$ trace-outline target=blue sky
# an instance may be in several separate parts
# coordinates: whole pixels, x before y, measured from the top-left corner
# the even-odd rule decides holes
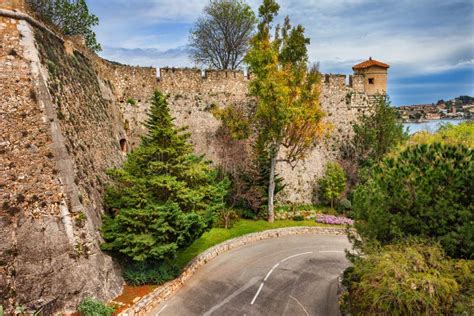
[[[294,24],[301,23],[306,29],[306,34],[312,40],[309,50],[311,62],[319,62],[321,72],[351,74],[351,66],[370,57],[390,64],[388,90],[394,105],[435,102],[439,99],[449,99],[461,95],[474,95],[474,0],[280,0],[280,20],[288,14]],[[187,47],[189,30],[208,1],[203,0],[87,0],[90,10],[100,18],[100,24],[95,30],[104,50],[99,54],[105,58],[127,64],[158,67],[169,66],[194,66],[187,56]],[[261,1],[247,0],[256,11]]]

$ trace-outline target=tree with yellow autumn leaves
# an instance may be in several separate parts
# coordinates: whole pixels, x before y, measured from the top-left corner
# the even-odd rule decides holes
[[[304,34],[304,28],[300,25],[293,27],[288,17],[284,21],[283,25],[277,25],[274,30],[272,24],[279,11],[279,6],[275,0],[264,0],[259,9],[259,20],[258,29],[249,46],[249,50],[244,60],[252,74],[252,79],[250,83],[250,92],[256,99],[257,103],[252,115],[247,116],[249,126],[251,131],[255,132],[254,141],[258,144],[268,162],[268,222],[274,222],[274,216],[275,170],[279,162],[286,162],[293,167],[306,156],[316,143],[317,139],[323,135],[327,129],[322,120],[324,113],[320,107],[319,100],[321,76],[316,66],[310,66],[308,60],[307,46],[311,42]],[[231,130],[231,134],[243,135],[237,131],[232,131],[232,126],[243,126],[230,122],[225,123]],[[236,115],[220,115],[221,119],[229,121],[234,119]],[[224,113],[233,113],[231,109]],[[243,116],[238,116],[241,121]]]

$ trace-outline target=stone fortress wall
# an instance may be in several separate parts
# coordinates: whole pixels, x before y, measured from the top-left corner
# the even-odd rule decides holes
[[[131,67],[104,60],[85,48],[81,39],[62,37],[29,16],[21,0],[6,0],[0,3],[0,232],[0,304],[12,308],[16,303],[35,308],[44,307],[43,312],[73,309],[84,296],[93,296],[103,300],[111,299],[120,292],[123,284],[119,269],[110,257],[100,251],[100,228],[103,205],[102,197],[107,180],[105,170],[123,163],[127,152],[138,145],[145,130],[143,125],[153,92],[159,90],[168,95],[169,104],[178,126],[188,126],[196,151],[226,168],[245,162],[248,145],[244,142],[227,140],[224,144],[219,122],[211,113],[212,107],[240,105],[253,101],[248,92],[249,78],[240,71],[205,71],[190,69]],[[351,125],[369,105],[369,98],[364,91],[364,76],[351,76],[348,84],[344,75],[323,75],[321,89],[321,105],[327,114],[326,120],[332,125],[332,136],[318,145],[307,158],[293,170],[285,164],[280,164],[278,171],[288,185],[278,198],[283,202],[308,203],[312,201],[315,182],[322,174],[327,161],[341,158],[340,145],[350,140]]]
[[[168,95],[168,103],[178,126],[188,126],[197,153],[204,154],[216,164],[229,168],[245,159],[249,150],[244,143],[223,138],[219,131],[221,124],[211,113],[211,108],[245,104],[251,100],[248,89],[249,78],[241,71],[218,71],[214,70],[202,71],[198,69],[180,68],[165,68],[159,69],[109,65],[110,69],[108,73],[117,99],[121,105],[128,136],[129,148],[139,145],[140,135],[146,132],[141,124],[146,118],[150,95],[156,89]],[[327,161],[341,158],[341,145],[350,141],[352,133],[352,125],[360,114],[369,107],[370,97],[364,91],[364,75],[351,75],[348,79],[345,75],[333,74],[322,75],[320,102],[326,114],[326,121],[332,126],[330,139],[321,141],[305,160],[297,165],[295,169],[284,163],[279,164],[278,172],[285,180],[287,187],[279,196],[280,201],[295,203],[310,203],[315,200],[315,187],[316,181],[322,174]],[[136,105],[126,104],[129,99],[137,101]]]
[[[110,87],[96,75],[91,61],[79,53],[67,54],[63,39],[19,15],[19,13],[10,11],[0,11],[0,248],[0,304],[6,307],[8,314],[16,303],[35,309],[43,308],[42,312],[47,316],[56,310],[73,309],[84,296],[95,296],[102,299],[108,299],[120,293],[123,283],[120,270],[110,257],[101,252],[99,247],[101,240],[99,229],[102,210],[102,195],[107,178],[104,172],[107,168],[118,165],[123,161],[118,141],[122,137],[126,137],[122,125],[122,117],[116,106]]]

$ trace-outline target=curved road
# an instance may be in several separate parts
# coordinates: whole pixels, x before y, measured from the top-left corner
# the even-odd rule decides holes
[[[339,314],[337,302],[337,279],[340,274],[349,264],[345,257],[344,250],[351,248],[346,236],[299,235],[266,240],[232,250],[217,257],[201,268],[194,275],[178,292],[152,311],[151,315],[169,316],[210,315],[237,315],[241,316],[266,315],[308,316],[313,315],[329,316]]]

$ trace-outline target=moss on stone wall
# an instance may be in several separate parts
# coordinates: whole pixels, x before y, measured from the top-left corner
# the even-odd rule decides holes
[[[0,142],[3,153],[0,157],[0,169],[7,163],[9,167],[0,179],[11,173],[0,186],[0,195],[3,199],[8,195],[0,213],[15,214],[9,217],[9,221],[0,223],[2,232],[0,244],[13,252],[0,252],[0,281],[7,280],[5,288],[0,288],[1,304],[11,307],[14,303],[29,304],[39,304],[39,299],[50,308],[55,309],[74,306],[83,295],[90,294],[105,299],[117,294],[122,284],[120,273],[110,258],[100,252],[99,248],[100,238],[98,234],[102,209],[102,194],[106,180],[105,169],[122,163],[123,155],[120,150],[119,141],[125,133],[121,127],[122,117],[115,103],[103,97],[104,92],[90,60],[78,52],[68,55],[64,50],[62,41],[51,33],[35,29],[33,39],[32,28],[22,20],[4,32],[3,23],[0,23],[0,34],[10,52],[13,47],[17,55],[3,54],[3,46],[0,47],[0,66],[8,79],[0,84],[2,104],[6,104],[5,113],[1,112],[1,137]],[[100,285],[89,274],[102,280]],[[47,75],[47,89],[43,79]]]

